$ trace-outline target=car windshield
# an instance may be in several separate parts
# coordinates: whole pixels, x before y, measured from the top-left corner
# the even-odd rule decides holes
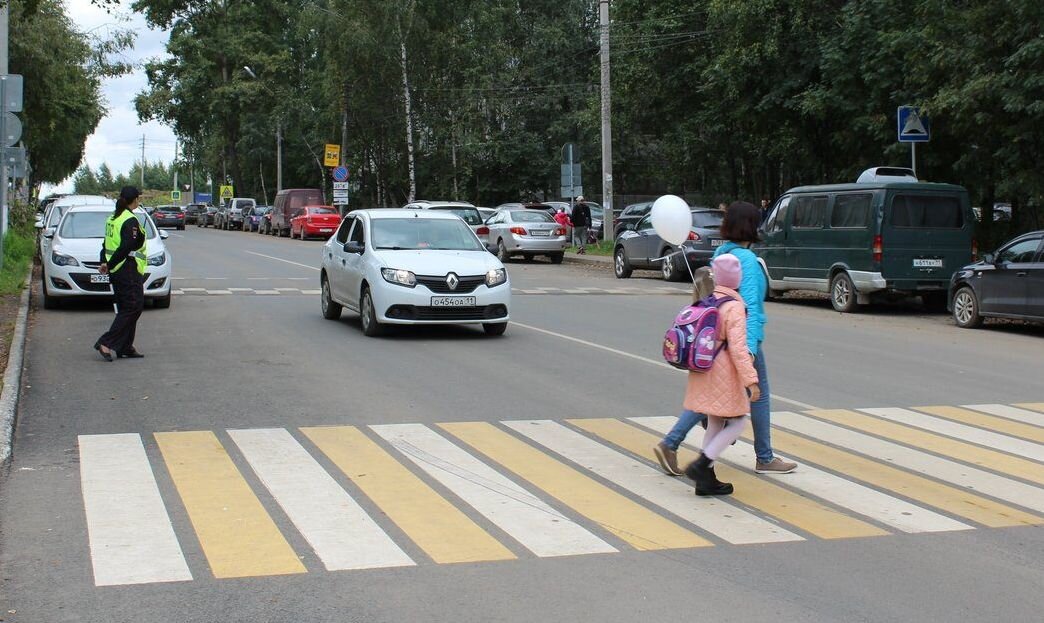
[[[720,228],[724,217],[724,213],[717,211],[710,211],[706,212],[692,212],[692,227],[713,229]]]
[[[511,215],[513,222],[554,222],[551,216],[545,212],[541,211],[512,211]]]
[[[430,208],[433,210],[449,212],[461,218],[469,225],[481,225],[483,221],[480,213],[476,208],[460,207],[439,206]]]
[[[63,238],[70,239],[78,238],[83,239],[103,239],[105,235],[105,223],[112,213],[87,211],[79,212],[73,211],[63,220],[59,235]],[[151,239],[156,237],[156,231],[153,227],[151,221],[141,214],[135,214],[140,223],[144,225],[147,238]]]
[[[456,219],[394,218],[372,219],[372,240],[375,248],[389,250],[450,250],[485,251],[470,228],[461,221]]]
[[[323,207],[317,208],[308,208],[308,213],[318,215],[331,214],[338,214],[337,210],[331,208]]]

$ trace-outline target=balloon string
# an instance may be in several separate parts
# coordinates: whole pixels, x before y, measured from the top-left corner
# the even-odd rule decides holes
[[[666,261],[676,255],[682,254],[683,261],[689,273],[694,286],[696,285],[694,273],[691,266],[687,260],[684,254],[684,248],[674,252],[662,257],[658,258],[654,258],[653,261]]]

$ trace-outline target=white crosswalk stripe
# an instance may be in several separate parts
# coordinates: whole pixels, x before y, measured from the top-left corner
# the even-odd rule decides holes
[[[1012,406],[999,404],[980,404],[976,405],[964,405],[965,408],[971,409],[985,413],[1010,419],[1037,426],[1044,426],[1044,413],[1037,412]]]
[[[967,425],[901,408],[873,408],[860,411],[886,419],[959,439],[1035,460],[1044,462],[1044,445],[1038,444]]]

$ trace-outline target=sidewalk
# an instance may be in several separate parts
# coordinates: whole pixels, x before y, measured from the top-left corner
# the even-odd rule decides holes
[[[588,255],[579,255],[574,252],[567,252],[565,255],[565,262],[598,266],[603,266],[611,268],[613,263],[613,258],[610,256]]]

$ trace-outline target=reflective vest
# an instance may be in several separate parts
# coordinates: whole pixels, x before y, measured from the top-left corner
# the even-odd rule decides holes
[[[125,209],[117,216],[110,216],[106,222],[106,228],[104,242],[105,257],[107,262],[119,248],[121,240],[121,232],[123,224],[130,219],[137,220],[131,211]],[[138,273],[144,275],[146,271],[147,259],[145,241],[145,232],[139,221],[138,225],[142,239],[142,245],[140,249],[131,252],[128,256],[135,260]],[[125,262],[121,261],[118,265],[108,267],[110,272],[117,272]]]

